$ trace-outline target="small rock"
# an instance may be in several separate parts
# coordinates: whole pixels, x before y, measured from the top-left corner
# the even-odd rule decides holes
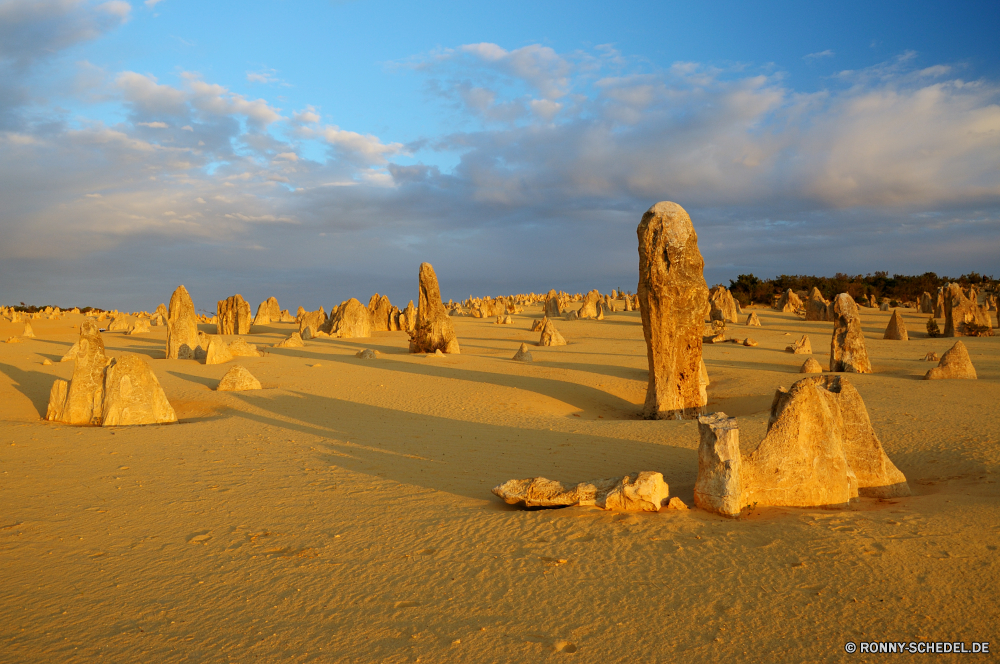
[[[234,365],[223,377],[216,389],[218,391],[240,391],[257,390],[262,389],[259,381],[246,368],[241,365]]]
[[[803,364],[800,369],[799,373],[822,373],[823,371],[822,367],[816,359],[812,358],[808,358]]]
[[[666,505],[666,509],[677,510],[687,510],[688,508],[684,502],[679,498],[675,496],[671,498]]]
[[[47,366],[49,366],[53,364],[48,358],[44,358],[41,364]]]
[[[379,354],[378,351],[371,349],[365,349],[356,353],[356,357],[363,359],[370,360],[377,359]]]
[[[747,347],[755,347],[759,344],[756,341],[751,338],[747,337],[743,342],[743,345]]]
[[[534,360],[528,348],[526,343],[522,343],[517,352],[512,359],[516,361],[530,362]]]
[[[927,353],[923,359],[925,361],[931,361],[936,362],[940,360],[939,356],[934,352],[932,351]]]

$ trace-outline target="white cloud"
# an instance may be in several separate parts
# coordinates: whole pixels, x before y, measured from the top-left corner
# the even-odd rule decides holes
[[[139,126],[143,126],[151,128],[168,128],[169,124],[168,126],[165,122],[156,121],[154,122],[137,122],[136,124]]]
[[[151,9],[155,7],[155,6],[164,0],[145,0],[144,3],[147,8]]]
[[[808,54],[802,57],[805,59],[812,60],[832,57],[836,54],[832,49],[827,49],[822,51]]]

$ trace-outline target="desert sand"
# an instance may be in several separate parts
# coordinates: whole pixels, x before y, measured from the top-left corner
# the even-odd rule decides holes
[[[925,381],[927,352],[945,353],[956,339],[925,337],[926,315],[901,309],[910,341],[882,340],[891,312],[859,308],[873,374],[852,375],[887,455],[907,477],[913,496],[889,500],[862,498],[843,508],[760,508],[734,521],[697,509],[625,514],[588,507],[528,511],[503,504],[489,489],[507,480],[539,476],[572,483],[644,470],[661,472],[674,495],[692,507],[699,440],[697,421],[642,420],[648,364],[639,312],[608,313],[603,320],[558,320],[566,346],[539,347],[530,323],[543,315],[537,303],[501,327],[488,318],[452,317],[461,355],[410,354],[406,332],[375,332],[370,339],[310,339],[300,348],[266,348],[299,329],[293,322],[255,326],[243,337],[267,353],[218,365],[164,358],[166,327],[154,326],[149,334],[102,333],[109,357],[132,352],[147,358],[177,415],[177,424],[131,427],[76,427],[43,421],[51,384],[71,377],[74,363],[58,361],[77,339],[82,315],[30,321],[36,337],[0,346],[0,657],[5,662],[556,662],[885,661],[886,655],[845,654],[846,641],[964,640],[996,642],[1000,580],[1000,338],[963,338],[979,380]],[[774,391],[797,381],[804,358],[783,349],[808,334],[816,359],[826,369],[833,324],[754,307],[763,327],[729,326],[732,336],[752,336],[759,345],[705,344],[704,359],[711,379],[707,411],[737,416],[745,452],[762,440]],[[257,392],[215,392],[215,385],[234,363],[245,366],[264,386]],[[21,335],[24,324],[2,321],[0,339]],[[510,359],[526,341],[534,362]],[[378,351],[376,360],[355,357],[366,347]]]

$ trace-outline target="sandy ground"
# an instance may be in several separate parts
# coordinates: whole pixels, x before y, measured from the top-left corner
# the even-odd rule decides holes
[[[42,421],[52,380],[71,377],[72,363],[57,362],[74,341],[81,316],[31,321],[38,339],[0,346],[0,657],[5,662],[561,662],[885,661],[895,656],[845,655],[846,641],[985,640],[999,653],[1000,439],[1000,337],[966,340],[979,381],[922,381],[927,350],[943,353],[955,340],[925,338],[923,314],[905,313],[910,342],[881,340],[890,313],[861,309],[875,375],[853,376],[888,455],[909,479],[913,497],[883,502],[865,499],[844,509],[762,509],[738,521],[695,510],[626,515],[587,508],[525,511],[506,506],[489,492],[503,480],[541,475],[572,482],[647,470],[661,471],[675,494],[690,505],[697,469],[697,424],[637,419],[646,384],[646,357],[638,313],[617,313],[605,321],[558,321],[568,347],[534,348],[532,365],[509,360],[522,341],[538,341],[528,326],[540,307],[531,307],[509,327],[471,318],[454,318],[463,354],[444,358],[407,354],[405,333],[378,333],[369,340],[313,340],[301,349],[272,349],[262,358],[238,358],[266,387],[254,393],[217,393],[212,389],[229,366],[163,360],[165,327],[143,336],[103,333],[109,353],[145,353],[179,416],[177,425],[112,429],[71,427]],[[711,381],[709,410],[738,415],[745,452],[761,441],[774,389],[796,381],[803,358],[781,350],[804,332],[826,367],[832,325],[761,309],[762,328],[730,328],[761,343],[756,349],[722,343],[704,349]],[[276,323],[246,336],[252,343],[273,344],[294,327]],[[378,361],[359,360],[353,354],[366,346],[381,351]],[[1,322],[0,339],[20,333],[23,325]]]

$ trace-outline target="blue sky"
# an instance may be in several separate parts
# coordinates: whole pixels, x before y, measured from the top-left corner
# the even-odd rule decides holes
[[[417,265],[434,262],[446,298],[527,291],[635,288],[635,227],[644,210],[659,200],[674,200],[689,209],[699,236],[710,284],[744,273],[922,272],[1000,274],[1000,54],[995,37],[1000,11],[995,3],[701,3],[253,2],[0,0],[0,300],[151,308],[184,282],[201,308],[238,291],[255,303],[274,293],[285,306],[327,306],[380,291],[402,305],[415,294]]]

